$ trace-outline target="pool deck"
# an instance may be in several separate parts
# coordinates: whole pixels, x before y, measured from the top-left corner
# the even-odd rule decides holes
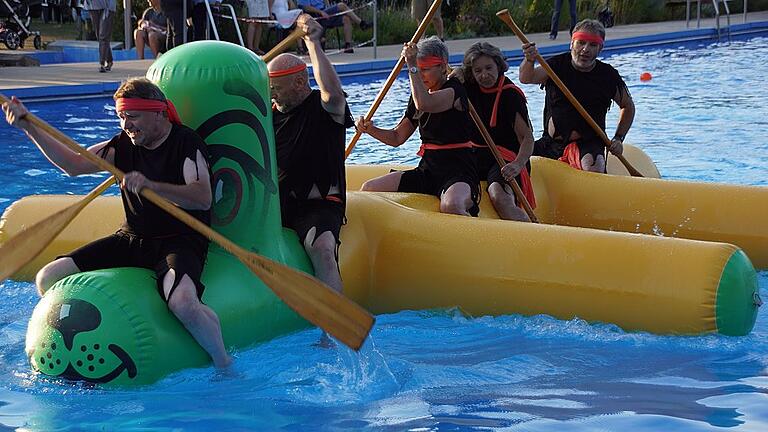
[[[98,74],[96,62],[47,64],[37,67],[0,67],[0,92],[32,99],[44,99],[48,97],[58,97],[92,95],[109,95],[116,89],[120,82],[129,77],[145,75],[153,60],[126,60],[116,61],[112,72]],[[717,41],[717,35],[714,18],[701,19],[701,26],[697,30],[695,18],[686,29],[686,21],[673,21],[615,26],[607,30],[606,51],[636,49],[640,46],[649,46],[688,41]],[[331,54],[331,59],[341,75],[348,75],[390,71],[396,61],[403,45],[388,45],[377,47],[377,58],[373,59],[373,47],[356,48],[354,54]],[[735,35],[768,31],[768,11],[748,13],[745,24],[742,14],[732,14],[731,19],[731,32]],[[547,33],[528,34],[528,38],[539,46],[542,54],[550,54],[567,49],[567,32],[561,32],[557,40],[550,41]],[[520,41],[511,35],[481,39],[500,47],[513,61],[520,58]],[[479,39],[447,40],[452,63],[460,62],[461,55],[468,47]],[[24,51],[0,51],[0,53],[29,53]],[[725,29],[726,19],[721,16],[720,24]],[[724,31],[721,40],[727,40],[727,31]]]

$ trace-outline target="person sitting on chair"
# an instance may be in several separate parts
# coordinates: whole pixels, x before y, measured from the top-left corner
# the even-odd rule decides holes
[[[342,26],[344,31],[344,53],[353,53],[352,40],[352,25],[353,23],[359,26],[362,31],[372,27],[367,21],[363,20],[350,9],[348,5],[342,2],[338,2],[333,5],[329,5],[327,0],[298,0],[298,5],[303,11],[316,18],[325,30]]]
[[[160,10],[159,0],[150,0],[150,7],[146,9],[138,23],[138,27],[134,32],[137,54],[137,59],[144,59],[144,49],[145,45],[149,45],[154,58],[158,58],[160,53],[165,51],[167,33],[166,30],[167,20],[165,16]]]

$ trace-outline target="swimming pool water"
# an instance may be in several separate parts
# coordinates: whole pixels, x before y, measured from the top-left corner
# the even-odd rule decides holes
[[[27,321],[37,301],[32,283],[0,282],[0,431],[17,429],[40,431],[67,430],[237,431],[250,430],[622,430],[637,431],[729,429],[755,431],[768,430],[768,312],[762,307],[754,331],[747,337],[704,336],[677,337],[625,332],[615,326],[540,316],[464,317],[458,310],[409,311],[379,316],[368,341],[358,355],[342,347],[326,350],[312,347],[320,333],[316,329],[299,332],[235,353],[236,367],[232,376],[218,376],[211,368],[182,371],[144,389],[106,390],[44,379],[32,373],[23,352]],[[767,144],[759,133],[768,126],[768,87],[762,83],[768,71],[768,38],[755,38],[748,41],[621,54],[608,59],[624,76],[636,101],[638,114],[627,140],[641,147],[655,160],[664,178],[768,186]],[[72,179],[52,167],[19,131],[0,124],[0,211],[22,196],[40,193],[85,193],[105,176]],[[110,137],[119,127],[110,99],[31,104],[36,113],[86,145]],[[350,158],[353,163],[416,163],[416,138],[396,150],[363,137]],[[359,116],[366,112],[385,76],[345,81],[352,111]],[[382,126],[393,126],[402,114],[408,94],[407,81],[398,81],[374,118]],[[536,86],[525,86],[536,137],[540,135],[543,94]],[[758,275],[762,297],[768,299],[768,271]],[[649,83],[640,83],[639,74],[648,71],[655,77]],[[609,112],[609,135],[616,123],[616,109]],[[515,68],[508,75],[517,82]]]

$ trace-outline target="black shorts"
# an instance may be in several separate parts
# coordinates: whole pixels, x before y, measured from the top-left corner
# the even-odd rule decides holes
[[[138,267],[154,270],[157,277],[157,285],[159,293],[167,302],[184,274],[188,275],[196,286],[197,296],[201,298],[205,287],[200,280],[207,255],[209,241],[204,237],[197,235],[182,235],[164,238],[152,238],[146,239],[121,231],[110,236],[97,240],[61,257],[71,257],[81,272],[108,268],[125,267]],[[176,280],[167,299],[165,298],[162,284],[164,275],[172,268],[176,275]]]
[[[477,160],[478,170],[482,175],[485,174],[485,178],[488,187],[493,183],[497,182],[503,185],[507,184],[501,173],[501,169],[489,149],[482,148],[477,148]],[[516,178],[518,185],[522,185],[522,180],[519,174]],[[526,170],[530,173],[530,161],[526,165]]]
[[[476,176],[468,173],[446,173],[442,175],[431,170],[427,170],[420,168],[404,171],[401,177],[397,192],[421,193],[432,195],[440,198],[447,189],[454,184],[462,182],[467,183],[471,189],[471,198],[473,202],[473,206],[467,211],[473,216],[477,216],[479,212],[479,182]]]
[[[343,203],[338,202],[325,199],[308,199],[306,200],[289,200],[282,209],[283,213],[283,226],[295,230],[303,246],[308,233],[312,227],[316,228],[315,240],[322,234],[327,231],[331,232],[336,240],[338,246],[340,243],[340,229],[345,223],[345,207]]]
[[[541,138],[535,141],[533,155],[546,157],[552,159],[558,159],[563,156],[564,150],[568,143],[563,143],[544,134]],[[605,145],[597,138],[588,140],[580,139],[576,141],[578,147],[580,152],[580,158],[582,158],[587,154],[591,154],[596,161],[598,155],[604,155]]]

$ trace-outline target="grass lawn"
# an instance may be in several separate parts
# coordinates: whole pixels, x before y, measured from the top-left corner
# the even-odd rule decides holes
[[[73,40],[77,39],[78,33],[74,23],[68,22],[61,24],[55,22],[43,23],[42,19],[37,18],[33,18],[29,27],[30,31],[39,31],[41,35],[43,50],[51,42],[57,40]],[[25,42],[24,48],[16,51],[34,51],[33,40],[30,36]],[[6,48],[0,41],[0,50]]]

